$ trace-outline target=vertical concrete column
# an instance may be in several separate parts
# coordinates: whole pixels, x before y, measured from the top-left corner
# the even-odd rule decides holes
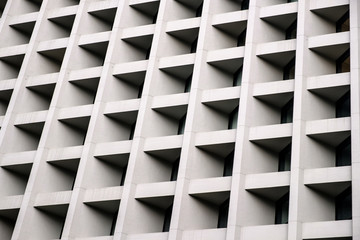
[[[360,86],[359,82],[360,76],[360,47],[359,43],[360,35],[360,3],[357,1],[350,0],[350,71],[350,75],[351,113],[351,155],[352,163],[351,161],[352,169],[352,225],[353,233],[352,240],[360,240],[360,205],[358,204],[360,200],[360,148],[359,149],[360,141]]]
[[[303,218],[302,213],[304,206],[304,188],[305,188],[303,180],[304,170],[303,163],[305,156],[306,149],[304,144],[307,137],[305,134],[306,116],[304,113],[308,105],[305,94],[307,90],[306,85],[307,73],[306,69],[310,67],[306,60],[308,56],[307,41],[308,29],[311,24],[309,16],[309,0],[299,0],[298,5],[296,47],[296,55],[294,97],[293,127],[292,134],[291,176],[290,181],[289,210],[288,239],[295,239],[299,240],[302,239],[302,226]]]
[[[259,18],[259,14],[261,6],[261,0],[251,0],[249,5],[246,38],[245,51],[243,69],[243,75],[241,87],[241,92],[239,106],[239,114],[235,146],[234,159],[234,166],[231,189],[229,209],[233,209],[229,213],[227,233],[226,239],[241,239],[241,228],[246,225],[244,224],[246,220],[245,210],[246,206],[243,204],[246,193],[245,186],[246,168],[245,169],[246,161],[250,156],[248,151],[249,141],[249,129],[251,126],[251,113],[255,110],[251,108],[253,99],[253,87],[259,73],[255,71],[256,52],[256,48],[259,42],[258,34],[260,34],[258,29],[260,19]]]

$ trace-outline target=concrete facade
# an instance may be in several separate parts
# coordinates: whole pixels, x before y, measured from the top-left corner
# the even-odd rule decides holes
[[[250,0],[248,4],[240,0],[1,0],[0,8],[0,240],[83,239],[88,240],[360,240],[360,2],[356,0]]]

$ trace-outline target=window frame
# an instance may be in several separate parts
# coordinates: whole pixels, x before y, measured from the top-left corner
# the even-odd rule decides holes
[[[219,206],[219,210],[217,228],[226,228],[228,223],[229,205],[229,198],[228,198]]]
[[[352,191],[351,186],[350,186],[338,195],[335,199],[335,219],[336,221],[341,220],[348,220],[352,219]],[[344,213],[340,211],[344,211],[344,207],[346,212],[350,207],[350,212],[347,212],[345,213],[345,217],[340,215]],[[350,204],[346,204],[346,198],[350,198]]]
[[[351,98],[350,91],[350,90],[344,94],[336,103],[335,117],[337,118],[346,117],[350,117],[351,115],[351,103],[350,96]],[[350,102],[349,103],[349,108],[345,109],[344,109],[346,106],[346,101]]]
[[[287,80],[294,79],[295,77],[295,57],[293,57],[285,66],[283,69],[283,80]],[[294,69],[294,77],[291,78],[291,70]]]
[[[292,145],[290,142],[285,148],[280,151],[279,156],[278,172],[289,171],[291,170],[291,155]],[[290,158],[288,160],[287,158],[287,154],[290,154]],[[288,164],[288,169],[287,167]]]
[[[289,192],[288,192],[282,196],[275,204],[275,224],[288,224],[289,206]],[[287,215],[285,219],[283,219],[283,214],[284,206],[287,210]]]
[[[350,27],[350,21],[349,10],[337,21],[336,22],[336,31],[337,33],[342,32],[346,32],[346,31],[342,31],[343,24],[348,20],[349,20],[349,29]],[[350,30],[346,30],[348,31]]]
[[[281,112],[280,122],[281,124],[292,123],[293,121],[293,112],[294,98],[292,98],[282,107]]]
[[[336,167],[347,166],[351,166],[351,136],[348,137],[336,147],[336,158],[335,165]],[[350,158],[348,159],[343,156],[344,155],[344,151],[348,146],[349,148],[350,154]]]
[[[347,49],[336,61],[336,73],[344,73],[346,72],[342,70],[342,64],[347,60],[345,59],[349,58],[351,62],[350,55],[350,49]]]

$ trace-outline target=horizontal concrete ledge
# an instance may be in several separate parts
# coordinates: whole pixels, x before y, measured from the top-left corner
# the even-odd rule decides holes
[[[338,74],[333,74],[311,77],[307,78],[307,89],[310,90],[314,90],[333,87],[344,86],[350,85],[350,73],[340,73]]]
[[[347,237],[351,237],[352,235],[352,220],[345,220],[343,221],[327,221],[321,222],[303,223],[302,228],[302,235],[303,239],[321,239],[326,238]]]
[[[88,12],[92,12],[102,10],[114,8],[118,7],[119,0],[109,0],[105,1],[95,2],[90,3],[88,10]]]
[[[104,143],[100,143],[96,144],[94,152],[94,156],[97,157],[112,155],[117,155],[126,154],[130,153],[131,149],[132,141],[128,140],[130,141],[123,141]]]
[[[131,6],[147,3],[156,2],[160,2],[160,0],[130,0],[129,3],[130,7]]]
[[[95,67],[78,70],[72,70],[69,75],[69,81],[81,80],[85,79],[94,78],[100,78],[102,71],[103,67],[101,66],[99,67]]]
[[[168,22],[166,25],[165,31],[169,33],[179,31],[190,29],[199,28],[200,26],[201,18],[197,17],[198,18],[192,18],[179,20]]]
[[[247,190],[263,188],[272,188],[276,187],[289,186],[290,184],[290,171],[286,171],[282,172],[267,173],[255,174],[250,174],[246,175],[245,184],[245,189]]]
[[[285,93],[294,92],[294,80],[283,80],[281,81],[270,82],[262,83],[258,83],[254,85],[253,94],[254,97],[260,96],[277,94],[281,93]]]
[[[48,84],[56,84],[58,80],[59,76],[59,73],[49,73],[51,74],[46,74],[42,75],[34,76],[28,78],[27,81],[26,87],[36,86]]]
[[[270,239],[283,240],[287,240],[288,238],[288,233],[287,235],[288,229],[288,225],[286,224],[282,224],[278,225],[273,225],[253,226],[249,226],[241,228],[241,235],[240,239],[245,240],[261,240]]]
[[[45,111],[41,111],[25,113],[17,114],[15,119],[14,124],[15,126],[20,125],[24,125],[34,123],[38,123],[45,122],[48,114],[48,110],[43,110]]]
[[[83,148],[83,146],[71,146],[73,147],[69,147],[53,149],[49,150],[48,159],[48,161],[55,161],[71,159],[80,159],[82,154]]]
[[[69,42],[69,38],[60,38],[62,39],[58,39],[45,41],[40,42],[37,48],[37,52],[44,52],[57,49],[63,49],[67,48],[67,46]]]
[[[239,11],[232,12],[226,13],[224,13],[213,15],[212,21],[212,25],[215,27],[218,25],[229,24],[227,23],[232,24],[236,22],[247,21],[248,17],[248,10],[243,10]]]
[[[26,152],[9,153],[3,154],[1,157],[1,166],[22,165],[20,164],[29,164],[33,163],[36,155],[37,151],[24,151]]]
[[[219,177],[217,178],[197,179],[191,180],[189,186],[189,194],[195,194],[210,193],[223,192],[230,191],[231,187],[231,182],[232,178],[230,177]]]
[[[4,91],[14,89],[16,83],[16,79],[10,79],[6,80],[1,80],[0,83],[0,91]]]
[[[339,182],[350,182],[352,178],[351,170],[351,166],[346,166],[344,167],[335,167],[325,168],[309,169],[305,169],[304,172],[304,184],[306,185],[317,184],[321,184]]]
[[[342,32],[340,33],[336,33],[323,35],[311,37],[308,40],[308,48],[310,49],[314,49],[322,47],[338,45],[349,43],[350,43],[350,32]]]
[[[183,135],[175,135],[173,136],[156,137],[148,138],[146,139],[144,145],[144,152],[148,152],[160,150],[173,149],[177,149],[182,147],[183,139]]]
[[[143,60],[141,61],[137,61],[125,63],[116,64],[114,67],[112,75],[116,76],[119,75],[137,72],[144,72],[147,70],[148,64],[148,60]]]
[[[77,5],[73,5],[75,6],[71,6],[60,8],[50,10],[48,15],[48,19],[51,19],[58,18],[66,16],[76,15],[79,6]]]
[[[64,108],[60,109],[59,112],[58,119],[60,120],[76,118],[83,117],[91,116],[92,111],[93,109],[93,105],[91,104],[87,105],[79,106]]]
[[[94,43],[107,42],[110,40],[111,34],[113,32],[109,31],[104,32],[90,34],[82,35],[79,40],[78,45],[81,46],[92,44]]]
[[[152,183],[138,184],[136,188],[135,197],[136,199],[147,198],[161,197],[168,196],[175,196],[175,192],[176,182],[174,181],[171,182],[166,182]]]
[[[232,87],[216,89],[204,90],[202,94],[202,97],[201,102],[204,103],[217,102],[227,100],[235,99],[239,99],[240,97],[241,91],[241,87],[239,86],[237,87]]]
[[[280,124],[263,126],[253,127],[250,128],[249,136],[249,140],[252,141],[262,140],[267,139],[276,139],[280,138],[291,137],[292,135],[292,123],[288,123],[286,124]]]
[[[184,231],[181,239],[184,240],[225,240],[226,238],[226,228],[222,228],[218,229],[212,229],[192,230],[186,230]]]
[[[169,107],[178,106],[188,105],[189,101],[189,97],[190,97],[189,93],[179,93],[181,94],[176,94],[159,96],[155,96],[153,99],[152,105],[151,108],[154,109],[165,108]]]
[[[32,12],[34,13],[29,13],[21,15],[13,16],[11,18],[9,22],[9,25],[16,25],[24,23],[33,22],[35,22],[37,20],[39,13],[40,12]]]
[[[35,207],[46,206],[60,205],[69,204],[71,199],[72,191],[60,191],[62,192],[45,193],[41,193],[37,194],[34,205]]]
[[[9,47],[5,47],[0,49],[0,58],[6,57],[10,56],[23,55],[25,54],[27,50],[28,44],[21,44],[23,45],[18,45]]]
[[[273,42],[266,43],[262,43],[257,46],[256,53],[257,56],[267,55],[276,54],[280,54],[286,52],[291,52],[296,50],[296,39],[291,39],[293,40],[285,40]]]
[[[278,4],[270,6],[262,7],[260,10],[259,18],[268,18],[277,16],[282,15],[293,14],[297,14],[298,6],[298,2],[294,2],[292,3]]]
[[[208,52],[206,61],[211,64],[212,63],[216,62],[229,60],[234,59],[239,59],[244,58],[245,51],[245,47],[234,47],[232,48],[223,49],[217,50],[213,50]]]
[[[348,0],[311,0],[310,3],[310,10],[314,10],[326,8],[330,8],[339,6],[348,5],[350,1]]]
[[[168,237],[169,233],[167,232],[163,232],[159,233],[151,233],[135,234],[131,234],[127,235],[126,240],[168,240]]]
[[[155,24],[149,24],[151,25],[147,25],[134,27],[125,28],[122,33],[122,37],[121,38],[126,40],[127,39],[134,38],[138,37],[143,36],[153,35],[155,31]]]
[[[23,199],[23,195],[18,195],[14,196],[9,196],[1,197],[0,200],[0,210],[17,209],[19,209],[21,206]]]
[[[308,121],[306,124],[306,135],[324,134],[329,133],[339,132],[350,131],[351,127],[351,121],[350,117],[345,117],[343,118],[339,118],[320,120]]]
[[[121,101],[111,102],[106,103],[104,111],[104,114],[111,114],[123,112],[131,112],[138,111],[140,106],[140,99],[131,99],[129,100],[125,100]]]
[[[208,132],[196,133],[195,140],[195,146],[198,147],[210,145],[214,145],[228,143],[234,143],[236,138],[236,129],[231,129],[233,130],[224,130]]]
[[[123,187],[121,186],[117,186],[115,187],[111,187],[96,189],[90,189],[86,190],[83,202],[85,203],[96,202],[107,201],[116,200],[120,200],[122,195],[123,189]]]
[[[193,53],[189,54],[185,54],[181,55],[166,57],[164,57],[160,58],[159,63],[159,69],[165,69],[170,68],[183,66],[192,65],[195,63],[195,54]]]

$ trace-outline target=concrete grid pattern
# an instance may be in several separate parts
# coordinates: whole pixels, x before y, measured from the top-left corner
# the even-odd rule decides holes
[[[360,240],[360,113],[359,64],[360,2],[353,0],[238,0],[0,0],[0,240],[80,239],[85,240],[303,240]]]

